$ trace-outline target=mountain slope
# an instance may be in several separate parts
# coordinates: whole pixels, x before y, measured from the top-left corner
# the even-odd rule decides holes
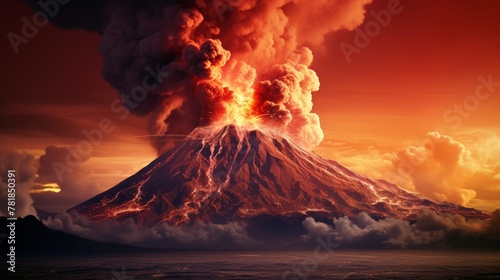
[[[297,146],[288,137],[266,129],[248,131],[240,127],[227,126],[217,132],[209,127],[196,129],[188,138],[135,174],[107,191],[71,209],[76,211],[94,220],[116,219],[123,220],[131,217],[141,223],[152,225],[164,222],[171,224],[182,224],[194,221],[220,223],[264,217],[304,217],[308,215],[327,218],[343,216],[353,217],[363,211],[374,217],[392,217],[411,219],[422,206],[439,212],[457,213],[469,218],[488,218],[488,213],[447,203],[437,203],[417,194],[411,193],[385,181],[376,181],[355,173],[333,161],[326,160]]]

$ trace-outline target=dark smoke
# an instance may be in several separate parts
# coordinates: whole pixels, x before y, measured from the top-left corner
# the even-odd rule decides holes
[[[307,231],[306,239],[329,236],[336,242],[340,243],[343,248],[472,248],[500,248],[500,210],[494,211],[490,220],[483,220],[467,219],[457,214],[439,213],[426,209],[421,209],[414,222],[393,218],[388,218],[377,220],[362,212],[354,220],[344,217],[333,220],[333,225],[317,222],[311,217],[306,218],[302,223]]]
[[[273,126],[288,134],[307,147],[312,147],[322,142],[323,136],[318,115],[312,113],[312,92],[319,90],[319,81],[314,71],[309,69],[313,59],[312,52],[304,46],[321,46],[325,34],[342,28],[353,29],[364,21],[364,6],[372,0],[322,0],[316,1],[294,0],[211,0],[173,1],[145,0],[123,1],[111,0],[93,1],[73,0],[60,8],[60,12],[51,19],[52,24],[61,28],[77,28],[100,33],[102,37],[100,49],[104,62],[103,76],[121,95],[125,106],[136,115],[150,115],[150,133],[154,135],[177,134],[186,135],[199,126],[233,123],[242,120],[258,120],[259,124]],[[154,141],[156,150],[161,153],[168,149],[173,143]],[[26,0],[34,10],[41,10],[37,0]],[[152,87],[153,81],[157,81],[159,85]]]

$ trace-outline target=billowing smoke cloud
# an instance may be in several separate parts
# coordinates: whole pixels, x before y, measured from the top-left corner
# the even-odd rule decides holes
[[[446,201],[466,205],[470,200],[476,196],[476,192],[472,189],[466,188],[464,177],[468,177],[472,176],[471,170],[467,163],[469,160],[470,153],[463,144],[446,135],[442,135],[437,132],[430,132],[427,136],[427,140],[423,146],[413,145],[399,151],[393,161],[393,165],[397,168],[405,166],[408,169],[406,174],[411,178],[415,190],[428,197],[442,201]]]
[[[450,247],[485,247],[489,248],[500,247],[500,210],[493,211],[491,220],[467,220],[462,216],[454,214],[443,213],[439,214],[430,210],[422,209],[419,213],[414,223],[398,219],[390,218],[375,220],[362,211],[354,220],[344,217],[333,220],[333,226],[317,221],[310,217],[306,218],[302,223],[307,231],[306,239],[329,236],[333,240],[341,244],[345,248],[351,247],[370,248],[395,248]]]
[[[38,159],[33,155],[24,152],[0,150],[0,202],[1,200],[0,216],[7,216],[8,188],[8,170],[16,170],[16,189],[15,193],[16,205],[16,216],[36,215],[42,216],[40,210],[56,213],[64,211],[100,193],[111,185],[116,184],[116,177],[109,178],[103,177],[99,170],[95,170],[90,158],[79,155],[75,150],[69,147],[48,146],[42,156]]]
[[[38,176],[36,182],[43,183],[58,183],[64,181],[66,175],[73,172],[74,170],[79,168],[82,163],[88,160],[88,157],[83,157],[77,153],[70,147],[64,147],[48,146],[45,150],[45,154],[40,157],[37,172]]]
[[[230,248],[237,246],[243,248],[252,248],[260,243],[248,236],[246,226],[238,223],[216,224],[198,222],[190,225],[180,226],[171,226],[166,223],[157,225],[153,227],[146,227],[136,223],[132,218],[121,222],[112,220],[97,222],[89,221],[86,217],[79,214],[74,210],[70,213],[62,213],[43,221],[45,225],[53,229],[60,230],[93,240],[107,242],[114,242],[146,247],[165,248],[181,248],[185,249],[192,248],[200,249],[207,248],[217,249]]]
[[[40,157],[38,161],[37,177],[33,186],[31,195],[35,201],[35,206],[39,209],[57,213],[67,209],[101,192],[102,188],[96,179],[91,168],[83,167],[81,165],[88,161],[89,157],[84,157],[76,152],[70,147],[64,147],[48,146],[45,151],[45,154]],[[47,191],[48,186],[52,188],[52,191]]]
[[[69,213],[62,213],[43,221],[45,225],[53,229],[60,230],[93,240],[105,242],[114,242],[146,247],[187,249],[260,248],[270,248],[274,246],[298,246],[308,244],[319,237],[341,245],[341,248],[400,248],[500,248],[500,210],[494,211],[490,220],[467,220],[462,216],[454,214],[438,213],[422,208],[414,222],[391,218],[376,220],[362,211],[354,220],[346,217],[334,219],[332,225],[321,222],[317,222],[311,217],[306,218],[301,225],[297,223],[297,229],[302,226],[307,231],[306,235],[299,236],[302,230],[293,230],[287,234],[280,236],[281,240],[270,239],[272,243],[256,232],[252,232],[246,224],[235,222],[224,224],[217,224],[200,222],[179,226],[173,226],[166,223],[157,225],[153,227],[146,227],[130,219],[123,221],[110,220],[95,222],[74,211]],[[291,237],[292,243],[279,243]]]
[[[48,146],[44,154],[38,159],[33,155],[24,152],[0,150],[0,198],[2,205],[0,212],[0,216],[7,216],[8,186],[8,170],[15,170],[15,217],[23,217],[27,215],[37,216],[37,210],[43,210],[56,213],[67,209],[101,192],[102,188],[91,170],[79,166],[89,158],[82,158],[69,147]]]
[[[103,76],[121,95],[125,106],[132,112],[141,115],[150,115],[150,133],[155,136],[154,146],[160,154],[171,146],[166,137],[157,136],[187,134],[199,126],[228,123],[266,125],[277,127],[307,147],[318,145],[323,138],[319,117],[312,112],[312,93],[319,89],[319,81],[314,71],[309,68],[313,60],[312,51],[305,46],[320,48],[324,37],[327,33],[343,28],[352,29],[362,23],[364,16],[364,6],[372,0],[322,0],[316,1],[294,0],[222,0],[162,1],[158,0],[140,1],[102,1],[85,5],[84,1],[72,0],[52,21],[55,25],[64,28],[82,28],[86,30],[99,32],[102,36],[100,51],[104,59]],[[38,9],[35,0],[26,0],[34,9]],[[88,16],[92,16],[97,20],[91,22]]]
[[[8,170],[15,170],[15,204],[13,207],[15,210],[15,217],[23,217],[27,215],[37,215],[36,211],[32,205],[33,201],[29,193],[29,190],[33,184],[36,177],[35,159],[33,155],[25,153],[21,153],[16,151],[0,151],[0,201],[2,202],[2,206],[0,209],[0,216],[8,216],[7,205],[9,191],[8,190]]]

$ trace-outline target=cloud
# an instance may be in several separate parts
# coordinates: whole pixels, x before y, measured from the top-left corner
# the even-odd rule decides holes
[[[45,150],[45,154],[39,158],[39,164],[37,172],[38,175],[37,182],[44,183],[58,183],[63,181],[66,175],[79,168],[82,163],[88,160],[88,156],[84,157],[76,152],[70,147],[64,147],[48,146]]]
[[[362,141],[343,138],[341,139],[328,139],[322,142],[320,146],[315,150],[320,154],[325,155],[325,157],[333,159],[352,170],[369,177],[375,179],[381,178],[386,179],[384,175],[393,170],[392,155],[393,148],[389,147],[373,146],[373,140],[366,140]],[[392,183],[399,183],[401,182],[389,181]],[[383,143],[383,141],[378,142]]]
[[[37,170],[38,176],[35,181],[35,188],[42,188],[46,185],[59,186],[60,192],[38,192],[32,194],[36,207],[51,212],[59,212],[65,210],[102,191],[98,178],[95,177],[93,170],[89,167],[81,165],[89,160],[89,156],[80,154],[70,147],[64,147],[48,146],[45,151],[45,154],[40,157]]]
[[[493,131],[475,131],[454,135],[453,137],[436,132],[429,132],[426,138],[419,140],[413,140],[405,147],[374,145],[371,141],[344,141],[338,142],[330,140],[323,142],[323,151],[328,149],[335,159],[353,170],[366,175],[372,178],[383,179],[411,191],[416,192],[435,200],[452,202],[466,206],[492,211],[498,208],[498,200],[500,200],[500,163],[498,159],[500,155],[500,133]]]
[[[307,232],[306,239],[329,236],[336,242],[340,243],[343,248],[355,247],[364,248],[412,248],[435,247],[500,247],[500,210],[493,211],[491,220],[466,220],[463,216],[445,213],[438,213],[425,209],[421,209],[414,222],[391,218],[376,220],[362,211],[353,221],[346,217],[333,219],[333,225],[317,222],[311,217],[306,218],[302,223]]]
[[[401,171],[406,169],[406,175],[411,178],[413,186],[417,192],[434,199],[466,205],[470,200],[476,196],[476,191],[465,187],[457,178],[462,179],[465,174],[471,172],[467,167],[467,161],[470,161],[469,156],[469,152],[464,145],[448,136],[439,134],[438,132],[431,132],[427,134],[426,142],[421,145],[413,145],[403,149],[399,150],[396,156],[393,160],[393,166]]]
[[[91,221],[86,217],[74,211],[61,213],[43,221],[46,226],[53,229],[60,230],[86,238],[104,242],[115,242],[144,247],[182,249],[229,249],[240,248],[244,249],[267,248],[279,245],[282,240],[293,240],[293,246],[308,244],[319,237],[323,238],[327,237],[333,242],[341,244],[341,248],[457,248],[463,247],[480,248],[493,248],[500,247],[500,210],[493,212],[490,220],[466,220],[463,216],[451,214],[440,214],[423,208],[413,222],[391,218],[376,220],[363,212],[352,220],[346,217],[336,218],[331,225],[321,222],[317,222],[309,216],[302,223],[302,227],[307,231],[306,235],[300,236],[298,231],[282,236],[280,240],[267,239],[265,228],[260,230],[258,234],[254,236],[249,234],[249,228],[245,222],[232,222],[224,224],[205,223],[200,221],[185,225],[171,225],[164,223],[149,227],[136,223],[132,218],[122,221],[111,220],[103,221]]]
[[[99,181],[103,181],[88,167],[81,167],[81,164],[89,159],[80,157],[69,147],[64,147],[48,146],[44,154],[38,159],[33,155],[24,152],[0,150],[0,176],[1,180],[0,199],[2,202],[6,202],[8,193],[7,174],[7,170],[16,170],[16,215],[20,216],[33,215],[38,216],[35,208],[57,213],[65,210],[101,192],[102,188]],[[7,216],[7,210],[6,205],[0,211],[1,216]]]
[[[120,221],[110,220],[97,222],[88,220],[85,216],[78,214],[75,210],[70,213],[65,212],[59,214],[55,217],[43,221],[45,225],[53,229],[60,230],[93,240],[107,242],[116,242],[145,247],[164,248],[202,249],[207,248],[214,249],[235,248],[231,246],[237,246],[240,248],[251,248],[259,243],[248,236],[245,224],[235,222],[224,224],[218,224],[198,222],[189,225],[177,226],[169,225],[165,223],[150,227],[146,227],[135,222],[131,219]]]
[[[56,26],[62,28],[81,28],[88,31],[101,33],[102,39],[99,50],[103,58],[103,78],[118,91],[126,108],[137,115],[150,117],[149,132],[154,135],[153,145],[160,155],[173,146],[168,135],[187,135],[198,126],[234,124],[243,125],[249,124],[271,125],[290,135],[307,148],[315,147],[324,137],[318,115],[312,113],[312,93],[319,89],[319,80],[315,72],[309,68],[313,60],[312,52],[308,47],[321,47],[325,36],[329,33],[341,29],[353,29],[363,22],[365,11],[364,6],[372,0],[322,0],[313,2],[304,0],[261,0],[243,1],[211,0],[187,1],[102,1],[96,3],[75,0],[60,9],[60,13],[49,20]],[[36,0],[26,0],[34,10],[42,9]],[[254,103],[254,90],[257,98]]]
[[[500,181],[496,177],[500,172],[500,164],[497,159],[500,153],[499,137],[494,133],[477,132],[469,134],[459,135],[454,138],[435,132],[430,132],[423,143],[412,145],[398,151],[397,155],[392,158],[393,168],[392,172],[411,179],[411,188],[420,193],[434,199],[466,205],[476,197],[481,200],[500,198]],[[463,144],[462,140],[468,144]]]
[[[0,216],[8,216],[7,208],[8,194],[8,170],[15,170],[15,216],[18,217],[23,217],[27,215],[37,215],[36,211],[33,206],[33,200],[30,195],[29,191],[36,177],[35,160],[34,156],[30,154],[13,151],[8,151],[0,150],[0,201],[2,202],[2,206],[0,210]]]

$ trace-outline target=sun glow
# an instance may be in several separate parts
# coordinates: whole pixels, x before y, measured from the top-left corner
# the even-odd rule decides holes
[[[30,193],[39,193],[50,192],[57,193],[61,192],[61,190],[60,186],[56,183],[49,183],[41,185],[34,189],[32,188],[30,191]]]

